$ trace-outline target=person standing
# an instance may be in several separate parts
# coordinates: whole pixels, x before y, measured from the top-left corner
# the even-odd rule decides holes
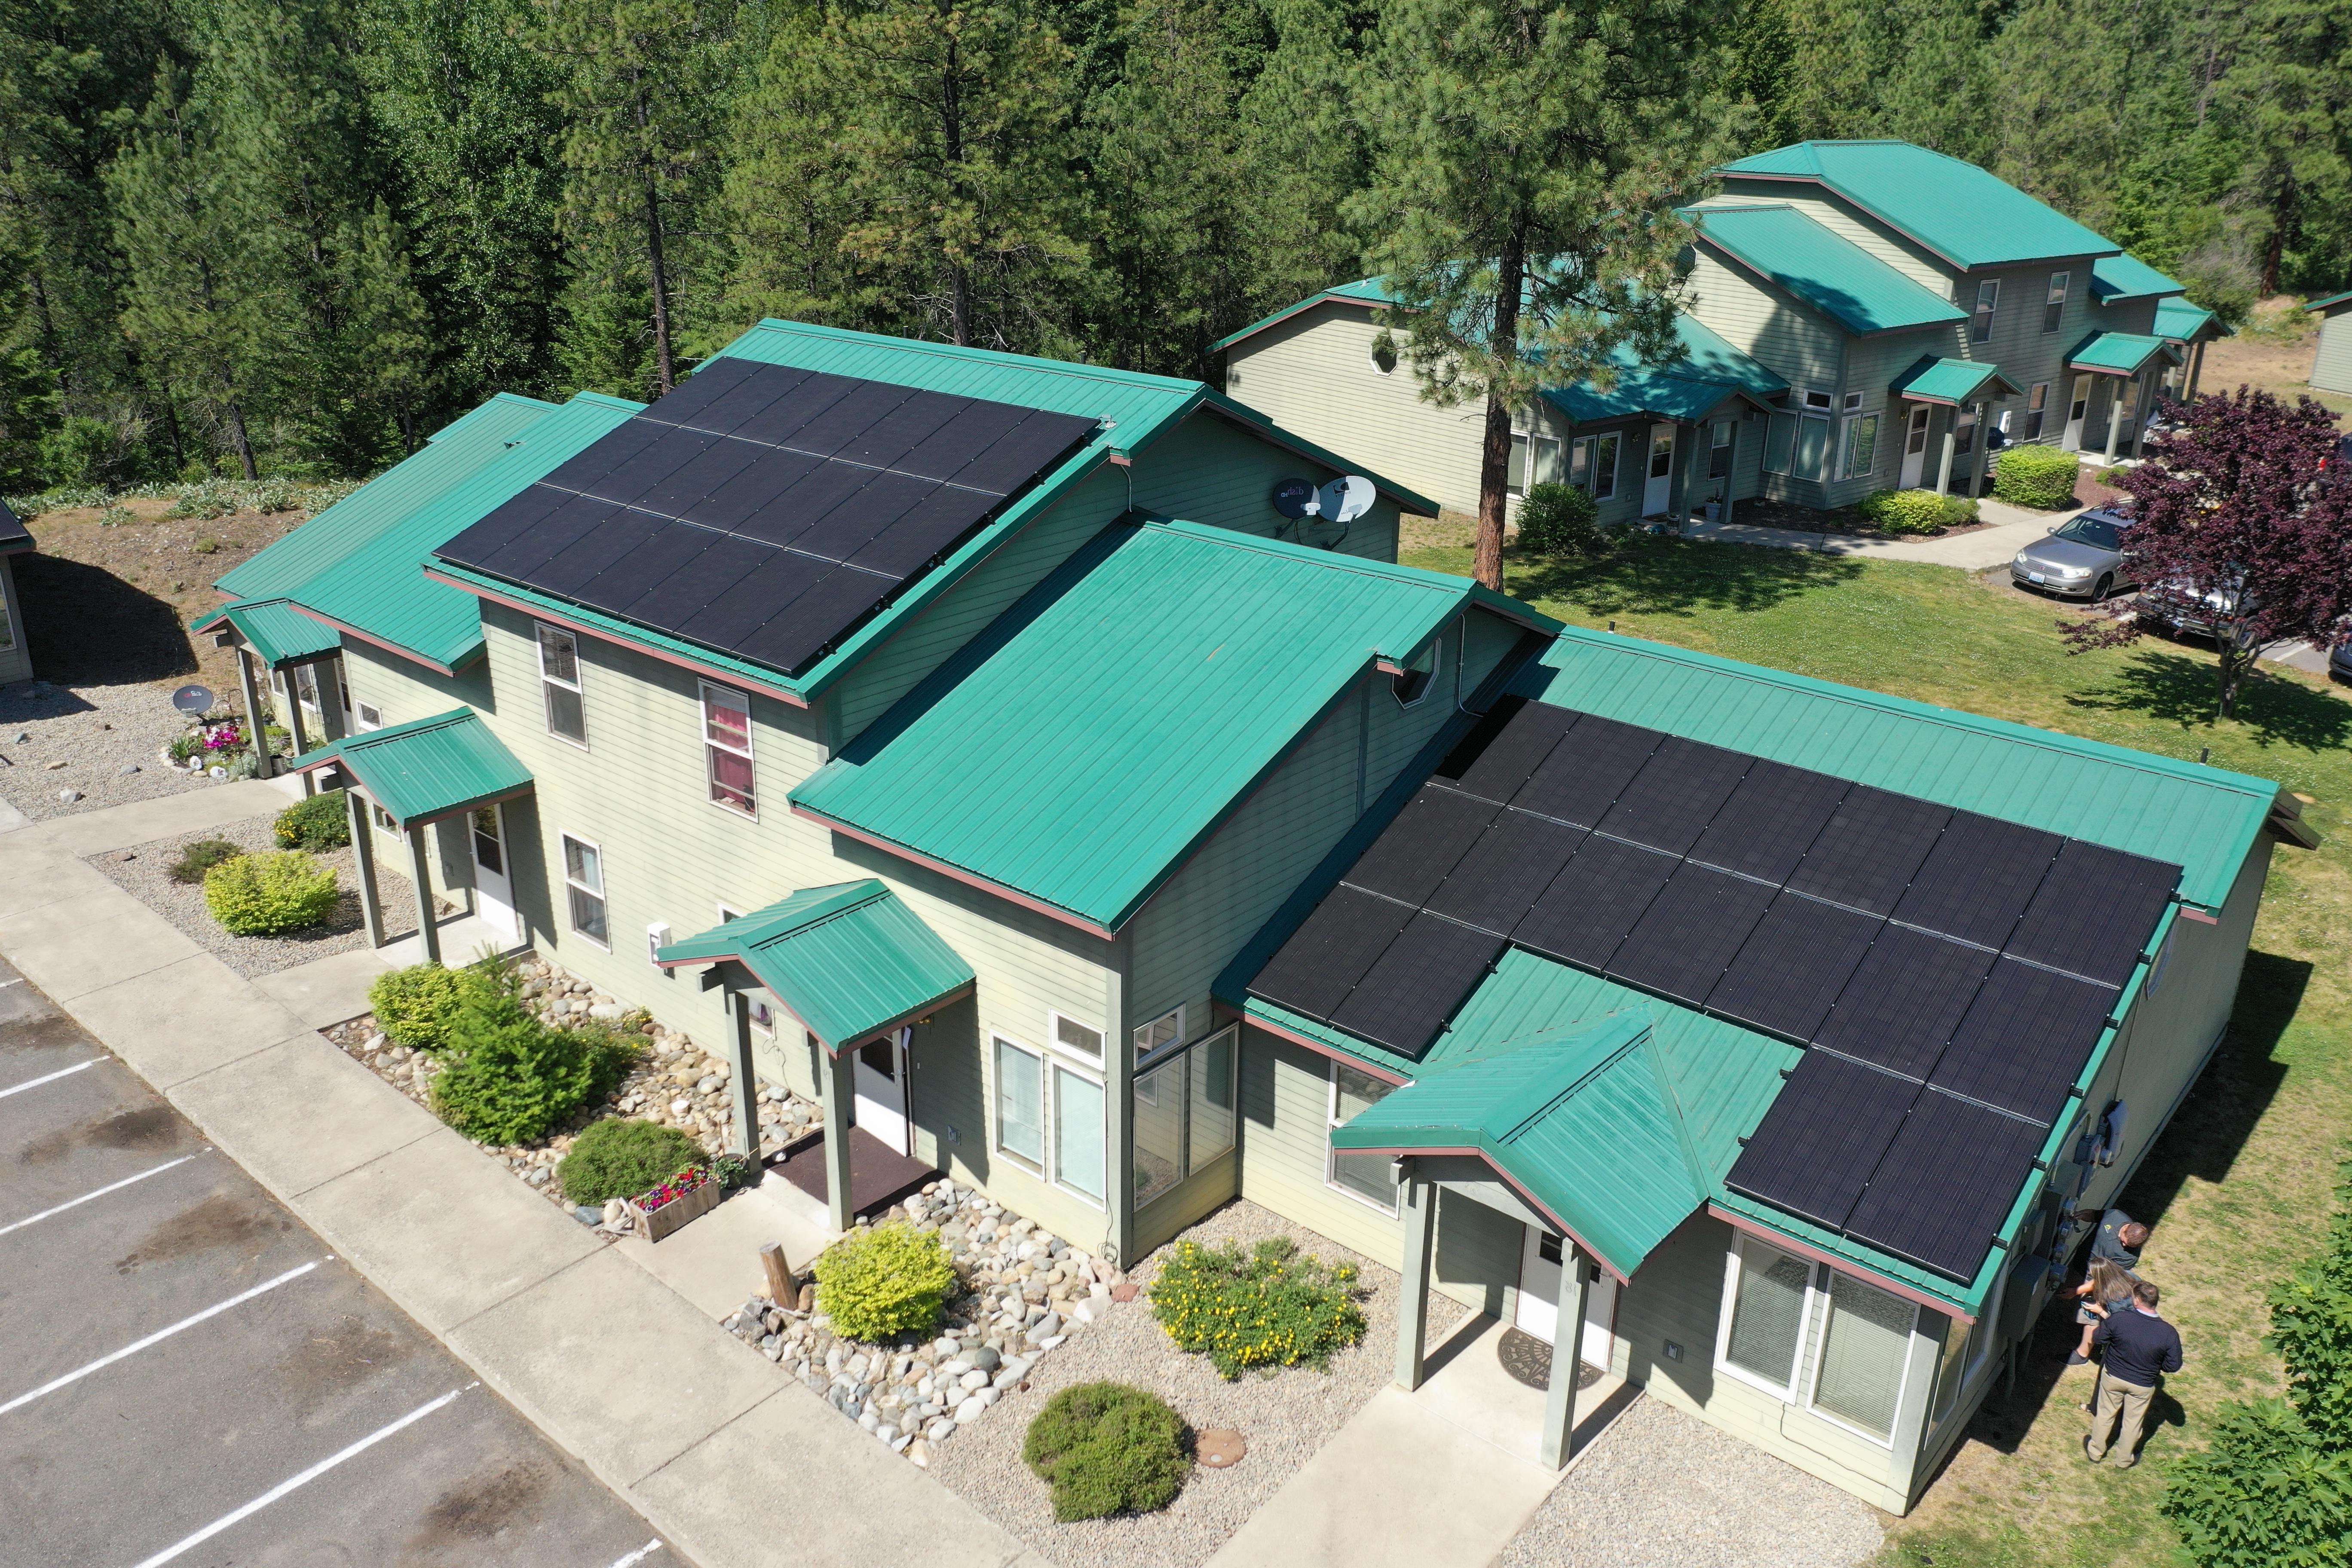
[[[2079,1342],[2068,1356],[2067,1366],[2087,1363],[2095,1330],[2127,1295],[2150,1230],[2116,1207],[2104,1212],[2090,1247],[2088,1273],[2073,1293],[2080,1299],[2074,1317],[2081,1329]]]
[[[2094,1330],[2093,1342],[2105,1351],[2092,1429],[2083,1441],[2086,1458],[2096,1464],[2110,1451],[2110,1437],[2124,1455],[2118,1468],[2129,1468],[2137,1463],[2137,1447],[2149,1403],[2161,1375],[2179,1371],[2183,1353],[2178,1331],[2157,1313],[2161,1293],[2154,1283],[2141,1280],[2135,1286],[2131,1309],[2115,1312]]]

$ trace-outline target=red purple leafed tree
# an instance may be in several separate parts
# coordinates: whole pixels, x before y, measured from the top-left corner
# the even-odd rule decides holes
[[[2188,606],[2211,627],[2218,656],[2218,713],[2230,718],[2242,679],[2263,651],[2299,639],[2326,649],[2352,632],[2352,484],[2320,485],[2321,464],[2338,437],[2331,413],[2305,395],[2290,406],[2270,394],[2241,387],[2234,395],[2205,395],[2186,407],[2167,405],[2175,427],[2147,439],[2148,458],[2120,479],[2136,521],[2128,538],[2142,591]],[[2143,635],[2144,624],[2133,607],[2117,602],[2090,618],[2057,622],[2073,653],[2125,646]]]

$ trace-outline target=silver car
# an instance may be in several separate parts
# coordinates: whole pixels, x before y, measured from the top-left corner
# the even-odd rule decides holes
[[[2018,552],[2011,563],[2012,583],[2064,596],[2102,600],[2134,582],[2126,539],[2133,520],[2107,508],[2094,508],[2077,515],[2042,540]]]

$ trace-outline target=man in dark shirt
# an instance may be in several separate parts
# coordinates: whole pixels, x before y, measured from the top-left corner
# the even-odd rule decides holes
[[[2116,1262],[2129,1271],[2137,1271],[2141,1252],[2150,1233],[2147,1226],[2134,1220],[2120,1208],[2108,1208],[2103,1215],[2090,1250],[2092,1259],[2105,1258]]]
[[[2137,1449],[2149,1401],[2160,1375],[2179,1371],[2183,1362],[2178,1331],[2157,1314],[2161,1293],[2152,1282],[2139,1281],[2132,1308],[2114,1313],[2094,1331],[2094,1344],[2105,1348],[2103,1370],[2091,1430],[2083,1442],[2086,1458],[2095,1464],[2109,1452],[2109,1436],[2125,1456],[2118,1468],[2129,1468],[2137,1462]],[[2120,1431],[2114,1430],[2120,1415]]]

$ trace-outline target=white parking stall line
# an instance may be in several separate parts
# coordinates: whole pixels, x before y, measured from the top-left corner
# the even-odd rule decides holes
[[[441,1395],[292,1477],[210,1524],[137,1564],[135,1568],[159,1568],[379,1443],[457,1400],[466,1391],[460,1388]]]
[[[94,1066],[99,1058],[93,1058],[79,1064],[0,1089],[0,1098],[5,1098],[68,1077]]]
[[[616,1560],[609,1568],[631,1568],[661,1549],[663,1543],[656,1539]]]
[[[179,1158],[116,1182],[15,1222],[0,1226],[0,1237],[23,1228],[129,1186],[194,1160],[194,1154]]]
[[[309,1273],[320,1266],[316,1261],[299,1267],[127,1345],[109,1354],[0,1405],[0,1415],[5,1415],[43,1396]]]
[[[0,981],[0,990],[15,985],[24,984],[22,978],[5,981]]]

